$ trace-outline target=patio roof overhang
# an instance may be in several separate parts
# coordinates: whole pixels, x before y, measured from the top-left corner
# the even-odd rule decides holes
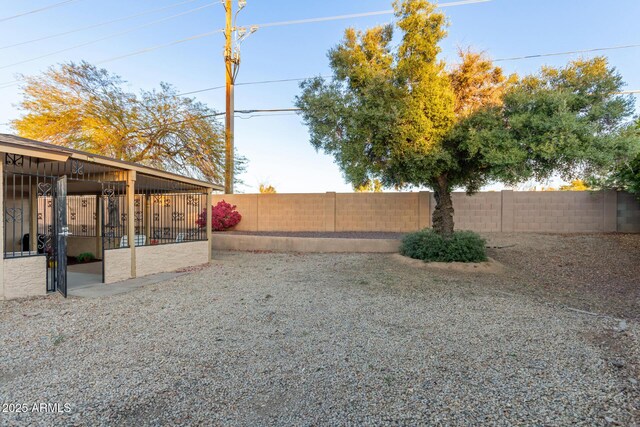
[[[134,172],[149,176],[173,181],[216,191],[224,191],[224,187],[220,185],[153,168],[139,164],[115,159],[82,151],[7,134],[0,134],[0,151],[7,153],[62,162],[72,159],[78,160],[92,164]]]

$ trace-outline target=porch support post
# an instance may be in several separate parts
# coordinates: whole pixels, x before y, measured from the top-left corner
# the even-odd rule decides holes
[[[4,278],[4,255],[5,249],[4,244],[5,240],[4,231],[4,209],[5,211],[4,203],[5,199],[4,190],[4,172],[5,154],[0,152],[0,214],[1,212],[0,221],[0,291],[0,300],[5,299]]]
[[[144,202],[143,207],[144,207],[143,211],[144,227],[144,233],[149,241],[149,245],[152,237],[151,234],[151,218],[152,214],[151,209],[151,195],[147,194],[140,195],[140,196]]]
[[[131,278],[136,278],[136,253],[135,230],[135,191],[136,171],[128,171],[127,174],[126,197],[127,203],[127,231],[128,241],[131,252]]]
[[[102,221],[101,217],[102,215],[102,207],[101,205],[102,201],[100,195],[96,195],[95,209],[95,224],[96,246],[96,258],[103,259],[102,234]]]
[[[38,234],[38,226],[37,215],[38,207],[37,188],[37,184],[33,183],[30,186],[30,198],[29,213],[30,217],[29,228],[29,250],[33,252],[37,252]]]
[[[212,215],[211,209],[212,210],[213,197],[211,189],[207,189],[206,198],[206,228],[208,247],[208,258],[210,262],[212,259],[212,219],[208,217]]]

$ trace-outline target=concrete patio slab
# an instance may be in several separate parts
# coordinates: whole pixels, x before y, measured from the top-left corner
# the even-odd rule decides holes
[[[158,283],[170,280],[185,274],[187,274],[182,272],[168,272],[155,274],[110,284],[99,283],[89,284],[84,286],[71,288],[68,291],[68,295],[71,296],[86,298],[99,298],[117,295],[133,291],[146,285]]]

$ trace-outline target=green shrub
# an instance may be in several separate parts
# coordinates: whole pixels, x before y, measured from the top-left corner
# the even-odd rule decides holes
[[[88,252],[87,253],[83,253],[79,254],[76,258],[78,262],[83,263],[93,261],[95,260],[95,256],[92,253]]]
[[[426,261],[449,262],[479,262],[487,260],[485,248],[486,241],[477,234],[469,231],[460,231],[456,232],[450,237],[446,238],[429,229],[424,230],[406,235],[403,240],[400,251],[402,255]]]

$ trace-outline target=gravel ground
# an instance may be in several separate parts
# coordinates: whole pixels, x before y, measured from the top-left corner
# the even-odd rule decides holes
[[[633,318],[640,321],[640,234],[569,234],[565,235],[551,234],[497,233],[485,234],[489,246],[504,247],[500,249],[489,249],[489,255],[510,269],[500,282],[501,289],[522,292],[582,309],[624,318]]]
[[[489,285],[469,276],[458,277],[403,265],[389,255],[226,253],[207,268],[124,295],[94,300],[53,298],[0,302],[0,394],[2,403],[58,402],[71,404],[70,414],[0,414],[0,423],[11,425],[303,425],[480,425],[637,425],[640,405],[637,373],[639,325],[634,319],[622,325],[613,317],[581,314],[531,295],[504,292],[496,279]],[[624,358],[616,351],[625,347]]]

